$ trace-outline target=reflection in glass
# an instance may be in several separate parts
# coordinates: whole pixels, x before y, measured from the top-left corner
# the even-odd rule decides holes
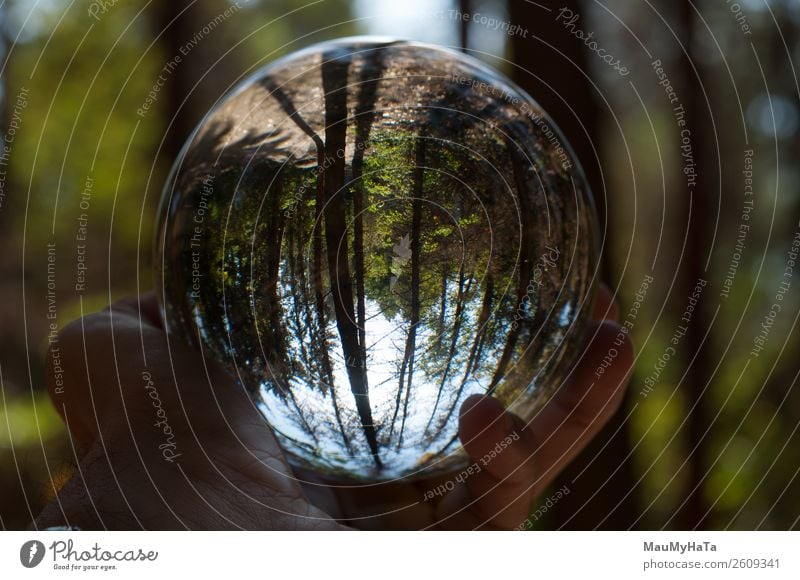
[[[590,307],[596,245],[594,215],[584,179],[554,125],[530,98],[493,70],[461,54],[421,44],[367,39],[350,39],[313,47],[272,64],[242,85],[208,115],[185,148],[165,189],[158,239],[160,290],[170,331],[182,335],[233,371],[253,396],[293,463],[336,478],[369,481],[430,474],[459,467],[465,460],[457,440],[458,408],[472,393],[491,393],[523,417],[531,418],[559,385],[581,342]]]

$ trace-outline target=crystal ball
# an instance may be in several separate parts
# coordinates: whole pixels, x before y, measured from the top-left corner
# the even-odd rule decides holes
[[[156,248],[157,286],[168,331],[181,337],[224,366],[251,395],[292,465],[338,481],[374,482],[436,475],[462,468],[468,462],[458,437],[459,407],[472,394],[489,394],[529,421],[561,385],[582,346],[592,306],[597,247],[597,221],[585,177],[558,128],[532,98],[496,70],[462,53],[422,43],[358,37],[316,45],[273,62],[239,85],[207,114],[176,159],[162,198]]]

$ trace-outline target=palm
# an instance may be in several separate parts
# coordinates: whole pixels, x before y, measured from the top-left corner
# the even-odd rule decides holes
[[[544,489],[614,412],[621,398],[632,360],[629,344],[596,384],[590,378],[619,329],[612,323],[598,323],[594,339],[568,383],[529,425],[507,412],[491,398],[473,397],[462,406],[459,435],[468,454],[475,462],[511,433],[520,435],[504,452],[446,493],[432,498],[430,492],[453,477],[413,482],[351,487],[331,484],[312,474],[292,470],[257,409],[241,389],[232,388],[229,377],[204,362],[202,355],[169,341],[160,326],[154,296],[117,303],[108,311],[88,317],[66,328],[61,337],[63,359],[72,365],[65,373],[69,380],[62,393],[53,393],[54,402],[63,415],[77,446],[85,450],[81,478],[72,478],[63,493],[96,498],[91,505],[97,516],[82,525],[94,527],[297,529],[337,528],[339,524],[368,529],[479,528],[514,528],[524,521],[534,497]],[[169,461],[164,458],[165,431],[154,427],[154,400],[143,395],[142,369],[152,381],[179,457]],[[67,518],[69,509],[50,505],[38,522]],[[601,315],[612,310],[610,298],[603,292],[598,309]]]

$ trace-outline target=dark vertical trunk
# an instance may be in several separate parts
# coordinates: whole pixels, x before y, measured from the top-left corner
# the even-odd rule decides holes
[[[0,205],[0,242],[4,250],[4,258],[0,264],[0,318],[13,321],[23,310],[23,296],[19,282],[25,275],[22,268],[22,253],[18,229],[23,220],[24,205],[20,202],[23,198],[18,194],[25,190],[16,188],[16,174],[8,164],[1,169],[7,172],[3,187],[4,196]],[[34,474],[32,466],[17,470],[4,469],[5,477],[0,479],[0,497],[4,498],[2,508],[9,508],[0,518],[0,529],[23,529],[30,523],[41,508],[46,495],[56,496],[57,490],[52,478],[49,486],[42,485],[42,475]],[[20,362],[29,360],[28,345],[19,338],[19,334],[5,327],[0,342],[0,384],[4,390],[4,396],[16,396],[15,385],[30,385],[31,389],[41,387],[30,383],[30,374],[23,371],[27,367]],[[8,1],[0,4],[0,46],[5,57],[1,77],[4,90],[0,96],[0,126],[2,130],[2,140],[6,137],[14,106],[15,96],[21,87],[15,84],[14,62],[9,53],[12,38],[8,37]],[[34,457],[26,457],[26,463],[33,466]],[[29,490],[41,489],[39,493],[28,493]],[[49,357],[51,353],[48,347],[45,356]]]
[[[183,144],[217,98],[224,93],[237,76],[238,68],[235,64],[239,55],[239,51],[232,51],[223,57],[230,47],[225,38],[227,33],[224,23],[213,31],[213,39],[201,41],[192,49],[190,57],[182,58],[181,62],[172,70],[162,92],[165,96],[166,109],[164,117],[170,125],[167,129],[161,154],[170,161],[176,158]],[[174,0],[155,3],[149,12],[155,34],[160,34],[158,41],[168,58],[182,54],[181,50],[191,41],[200,30],[225,10],[228,6],[226,2],[219,0]],[[205,74],[213,67],[214,74]]]
[[[319,445],[319,440],[314,429],[308,421],[303,410],[300,406],[292,390],[290,389],[285,390],[286,396],[290,403],[290,405],[294,410],[294,412],[302,429],[309,434],[317,446]]]
[[[13,85],[14,79],[13,71],[14,61],[9,54],[13,39],[9,38],[7,19],[8,3],[2,3],[0,7],[0,50],[4,56],[2,72],[0,74],[0,79],[5,90],[0,95],[0,126],[2,130],[2,137],[5,141],[13,111],[13,92],[20,88]],[[14,177],[7,160],[2,169],[6,173],[2,192],[3,196],[0,200],[0,239],[9,243],[2,244],[4,248],[11,248],[16,235],[13,211],[16,205],[17,196],[13,195],[14,185],[13,181]],[[10,260],[4,260],[4,266],[10,265]],[[0,352],[7,352],[5,349]],[[1,269],[0,273],[5,273]]]
[[[599,162],[596,158],[592,143],[601,143],[599,137],[600,117],[594,96],[595,91],[582,72],[590,70],[582,44],[555,22],[555,12],[545,12],[531,2],[509,1],[511,21],[529,29],[528,38],[517,36],[512,37],[513,59],[520,68],[515,68],[515,80],[536,99],[561,128],[585,171],[594,195],[601,225],[605,223],[605,200],[607,193],[603,189]],[[605,519],[603,526],[612,529],[627,528],[640,515],[636,494],[625,497],[634,486],[628,427],[623,425],[625,404],[581,455],[565,471],[554,485],[570,487],[571,493],[554,507],[551,525],[560,527],[569,519],[569,528],[592,529]],[[586,20],[585,3],[575,0],[566,0],[558,5],[572,10]],[[606,246],[612,248],[611,229],[604,233]],[[606,279],[610,279],[606,263],[600,266]],[[622,505],[609,516],[609,509],[622,501]],[[556,47],[564,56],[554,53],[546,44]],[[596,482],[607,482],[599,491]],[[534,71],[540,80],[525,71]],[[578,118],[570,111],[570,106],[576,111]],[[610,473],[616,470],[615,474],[608,480]]]
[[[446,414],[439,424],[438,430],[434,438],[445,428],[457,408],[456,406],[462,395],[470,375],[474,370],[479,360],[481,348],[491,312],[491,307],[493,299],[494,283],[492,275],[490,271],[486,278],[481,310],[477,323],[476,333],[467,360],[463,377],[457,390],[452,399],[453,403],[448,409]],[[491,270],[491,263],[487,269]]]
[[[712,176],[715,165],[714,156],[705,154],[709,150],[704,136],[713,131],[708,116],[712,113],[707,109],[700,81],[691,66],[702,67],[702,60],[694,58],[696,19],[694,6],[687,0],[682,0],[679,4],[680,28],[685,31],[684,45],[688,53],[682,60],[687,127],[690,131],[696,166],[701,168],[695,186],[681,198],[686,199],[682,223],[688,223],[687,239],[683,277],[683,292],[678,293],[680,300],[676,301],[678,312],[676,318],[680,318],[686,297],[690,296],[699,278],[707,278],[705,265],[709,255],[709,227],[715,220],[709,209],[709,202],[718,185]],[[710,323],[706,301],[700,300],[696,306],[692,323],[686,335],[686,348],[684,360],[688,367],[682,384],[688,414],[686,423],[688,432],[686,437],[689,453],[687,458],[686,499],[679,513],[679,525],[681,529],[702,529],[709,523],[703,520],[710,506],[706,500],[704,480],[708,453],[705,438],[709,423],[709,414],[703,393],[711,380],[712,372],[703,344],[703,337]],[[684,192],[687,186],[685,182],[677,186]]]
[[[535,258],[531,255],[531,251],[535,244],[533,231],[529,228],[524,227],[524,223],[528,221],[523,217],[523,226],[521,234],[520,254],[519,258],[520,268],[519,280],[517,288],[516,304],[521,305],[527,293],[528,285],[532,277],[532,268]],[[508,142],[507,146],[512,166],[513,177],[522,216],[527,216],[532,210],[532,204],[528,196],[526,169],[527,160],[514,142]],[[522,320],[520,323],[509,330],[501,357],[489,386],[489,393],[493,391],[504,377],[522,329]]]
[[[317,175],[315,193],[315,212],[313,241],[311,282],[314,294],[314,302],[318,323],[317,333],[320,356],[324,374],[331,397],[338,426],[347,450],[352,453],[352,446],[343,423],[336,392],[332,365],[328,348],[325,303],[323,288],[322,260],[323,250],[322,211],[324,204],[324,177],[321,170],[325,165],[325,144],[300,114],[289,97],[276,85],[268,79],[263,82],[265,87],[276,100],[284,111],[289,119],[311,138],[315,145],[317,157]],[[304,280],[305,272],[300,258],[299,263]],[[310,333],[314,333],[313,325],[309,323]],[[297,211],[303,211],[299,205]],[[309,322],[311,317],[309,312]]]
[[[494,294],[494,279],[491,271],[487,274],[484,284],[485,285],[483,301],[477,324],[477,331],[465,372],[464,380],[475,371],[480,358],[483,343],[485,338],[490,317]],[[487,268],[491,270],[491,263]]]
[[[359,340],[359,330],[355,320],[355,310],[349,260],[349,246],[347,238],[345,176],[345,166],[344,155],[347,131],[347,84],[350,55],[336,51],[323,54],[322,78],[325,97],[325,155],[327,162],[322,173],[324,189],[324,227],[327,259],[334,309],[347,372],[363,431],[376,465],[381,467],[378,451],[377,437],[370,404],[365,351]]]
[[[376,114],[375,107],[378,85],[383,73],[382,49],[378,48],[363,54],[362,70],[359,81],[360,89],[355,112],[356,134],[356,145],[352,161],[353,202],[354,224],[354,253],[357,301],[356,308],[356,318],[359,331],[359,342],[366,356],[366,335],[365,331],[366,319],[364,255],[364,224],[365,192],[362,176],[365,152]]]
[[[468,52],[469,46],[469,28],[470,20],[463,18],[459,20],[459,25],[460,45],[463,52]],[[460,12],[463,14],[471,14],[472,0],[459,0],[458,4]]]
[[[509,4],[510,21],[526,28],[530,33],[526,38],[515,34],[511,40],[513,62],[517,65],[513,70],[514,80],[533,97],[552,118],[566,136],[586,174],[594,195],[600,216],[600,224],[604,223],[605,195],[599,162],[596,158],[595,147],[599,142],[600,112],[595,99],[595,90],[584,75],[591,70],[584,51],[585,46],[555,21],[556,11],[547,12],[525,0],[511,0]],[[581,15],[581,23],[586,26],[587,12],[585,3],[578,0],[565,0],[557,5],[558,9],[566,7]],[[548,44],[563,52],[563,57],[548,48]]]
[[[437,348],[441,344],[441,340],[444,334],[444,323],[446,318],[447,300],[447,293],[449,273],[449,268],[447,264],[442,265],[442,280],[440,304],[440,310],[438,322],[437,343]]]
[[[322,375],[327,383],[327,388],[332,400],[335,416],[342,438],[344,444],[349,453],[353,453],[351,442],[347,430],[344,425],[335,384],[329,350],[324,319],[318,317],[320,326],[316,330],[316,341],[319,346],[318,354],[321,360],[322,370]],[[322,299],[315,301],[319,309],[319,303]],[[317,297],[321,297],[321,293],[317,293]],[[309,320],[311,316],[309,311]]]
[[[253,249],[256,251],[255,264],[263,259],[265,263],[265,275],[264,285],[261,289],[262,296],[251,295],[250,299],[253,319],[259,322],[257,303],[264,302],[276,305],[281,304],[278,288],[279,284],[281,261],[281,247],[283,242],[284,222],[284,213],[279,209],[283,192],[283,181],[280,177],[273,182],[272,191],[268,192],[269,199],[266,215],[262,217],[266,223],[263,234],[267,239]],[[271,357],[282,367],[284,365],[286,354],[280,308],[266,308],[270,315],[265,328],[260,329],[259,337],[266,356]],[[256,272],[251,271],[251,276],[255,276]],[[269,341],[264,341],[264,337],[269,337]],[[255,236],[259,236],[258,232],[254,232]]]
[[[330,395],[336,420],[344,445],[348,452],[352,454],[350,439],[344,426],[335,386],[325,327],[324,317],[319,314],[315,324],[310,305],[311,301],[306,299],[305,295],[309,288],[305,272],[303,256],[302,241],[295,235],[293,241],[297,247],[292,246],[290,252],[296,264],[295,272],[300,283],[299,285],[304,295],[301,299],[304,309],[308,334],[310,338],[311,348],[311,356],[314,360],[309,361],[309,367],[319,364],[321,368],[319,375],[320,389]],[[297,232],[297,228],[291,228],[292,233]],[[305,222],[298,217],[299,224]],[[299,344],[303,345],[303,340],[299,340]],[[298,213],[304,210],[298,208]]]
[[[419,324],[421,306],[420,301],[421,237],[422,204],[424,197],[424,181],[426,158],[426,138],[423,133],[416,139],[416,153],[412,208],[411,239],[411,279],[410,283],[411,299],[409,330],[405,347],[404,357],[401,367],[397,404],[398,406],[405,376],[407,370],[403,414],[397,447],[401,448],[407,415],[413,377],[416,343],[417,328]],[[395,409],[395,418],[398,413]]]
[[[354,253],[357,301],[356,308],[356,320],[359,336],[359,342],[366,356],[366,312],[364,246],[364,229],[363,225],[364,217],[364,190],[361,178],[363,163],[363,153],[357,152],[358,159],[354,158],[352,166],[354,187],[353,200],[354,224]],[[356,141],[362,147],[365,141]],[[366,366],[366,357],[364,363]]]
[[[350,450],[350,442],[343,425],[336,395],[336,387],[327,339],[327,314],[325,306],[325,295],[323,289],[323,274],[322,261],[324,240],[322,226],[322,209],[324,205],[324,178],[321,172],[325,162],[325,154],[324,145],[319,137],[314,135],[317,148],[317,178],[315,191],[314,216],[314,225],[312,256],[312,269],[311,276],[314,295],[314,302],[317,318],[323,368],[328,381],[337,420],[346,446]]]
[[[439,405],[445,385],[449,376],[453,358],[455,354],[457,344],[463,319],[463,313],[465,297],[465,263],[462,261],[459,272],[458,290],[456,298],[456,303],[452,333],[444,371],[443,371],[435,403],[431,412],[431,415],[426,425],[426,432],[429,430]]]

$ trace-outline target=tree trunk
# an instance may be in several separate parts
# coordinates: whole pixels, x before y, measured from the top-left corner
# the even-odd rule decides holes
[[[191,46],[191,52],[186,56],[187,45],[202,28],[231,6],[223,0],[173,0],[168,2],[156,2],[149,12],[154,36],[161,34],[158,40],[167,61],[179,56],[181,60],[169,75],[162,93],[165,97],[164,117],[168,125],[161,153],[162,157],[170,163],[177,157],[184,143],[215,101],[227,90],[239,73],[236,50],[229,52],[223,59],[219,60],[231,45],[224,37],[233,35],[225,30],[230,24],[224,23],[211,32],[212,37],[204,39]]]
[[[582,72],[590,70],[581,43],[555,22],[555,12],[547,12],[528,2],[510,1],[511,21],[529,30],[528,38],[517,36],[512,37],[513,60],[520,68],[515,68],[515,80],[534,97],[565,134],[586,174],[593,192],[601,223],[605,223],[605,200],[607,193],[603,189],[599,163],[592,144],[600,142],[598,129],[600,125],[599,110],[594,99],[595,90]],[[577,529],[593,529],[602,523],[602,528],[627,529],[640,513],[636,496],[632,494],[626,498],[634,483],[628,428],[624,423],[625,403],[621,409],[588,447],[557,480],[554,487],[569,486],[570,494],[556,504],[550,526]],[[558,5],[569,8],[586,20],[583,2],[568,0]],[[604,232],[606,247],[614,247],[609,232]],[[546,42],[564,53],[564,58],[548,48]],[[598,491],[598,481],[606,483]],[[610,508],[619,504],[618,508],[609,514]]]
[[[683,291],[678,294],[676,304],[677,318],[681,317],[681,311],[699,278],[707,278],[705,267],[709,254],[709,225],[715,222],[709,210],[709,198],[719,185],[713,177],[714,157],[705,155],[708,149],[704,136],[714,130],[709,123],[707,108],[702,92],[701,81],[695,74],[692,65],[699,68],[701,63],[693,54],[696,15],[691,1],[683,0],[679,4],[680,29],[686,33],[684,44],[688,53],[682,60],[687,127],[690,131],[696,166],[706,170],[699,172],[696,185],[687,193],[685,183],[678,186],[685,193],[678,199],[687,199],[682,222],[688,224],[687,242],[682,280]],[[685,502],[679,511],[678,525],[682,529],[703,529],[707,524],[704,517],[709,508],[705,495],[704,477],[707,466],[707,445],[705,437],[709,423],[708,411],[703,393],[711,382],[712,373],[703,344],[703,338],[710,323],[706,301],[701,299],[696,306],[691,324],[685,338],[686,347],[683,359],[687,369],[682,386],[687,408],[687,470]]]
[[[469,46],[469,28],[470,20],[469,20],[463,18],[459,20],[459,29],[460,45],[463,52],[468,52]],[[471,13],[472,4],[472,0],[459,0],[458,4],[459,6],[459,11],[463,14],[467,14]]]
[[[377,467],[381,467],[375,427],[372,416],[364,345],[359,343],[359,330],[356,322],[352,280],[350,272],[346,216],[345,167],[344,155],[338,153],[345,150],[347,129],[347,82],[351,55],[335,51],[323,54],[322,78],[325,97],[325,156],[327,162],[322,173],[324,188],[324,227],[328,267],[335,314],[348,376],[365,437]]]
[[[426,161],[426,138],[424,133],[416,139],[416,155],[414,185],[412,207],[411,242],[411,279],[410,283],[411,301],[409,328],[400,379],[401,389],[406,369],[407,373],[403,414],[397,448],[401,448],[407,415],[413,377],[417,329],[420,320],[420,288],[421,280],[420,276],[421,262],[421,224],[422,202],[424,195],[424,177]]]

